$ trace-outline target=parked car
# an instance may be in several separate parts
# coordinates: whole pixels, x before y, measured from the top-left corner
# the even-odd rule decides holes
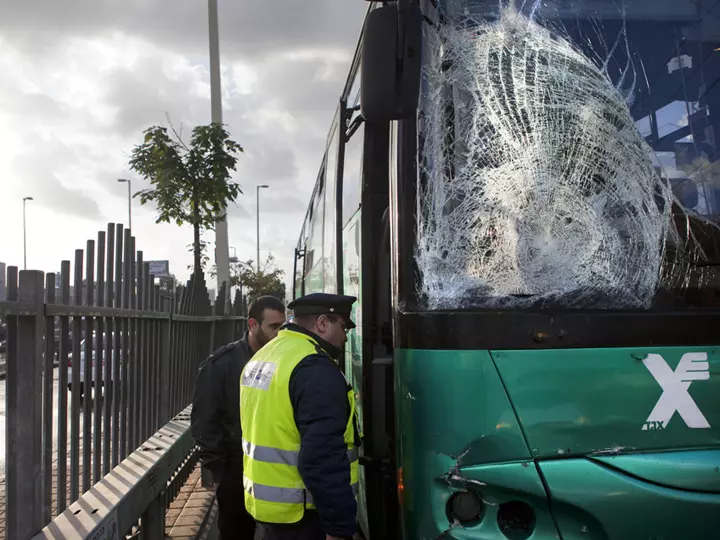
[[[86,340],[85,338],[80,341],[80,359],[75,363],[72,350],[68,355],[68,383],[67,387],[71,391],[73,390],[72,386],[73,368],[79,369],[80,390],[80,394],[83,395],[84,391],[85,371],[86,367],[85,355],[86,353],[85,348]],[[92,385],[95,386],[95,369],[98,345],[98,335],[93,331],[93,337],[94,341],[93,345],[90,376]],[[115,350],[113,349],[111,355],[112,363],[110,367],[111,382],[115,367]],[[101,376],[103,376],[105,367],[106,355],[102,354]],[[106,334],[103,333],[102,347],[104,348]],[[124,352],[120,350],[120,362],[124,357]],[[111,335],[114,341],[114,331]],[[104,380],[100,381],[104,384]]]

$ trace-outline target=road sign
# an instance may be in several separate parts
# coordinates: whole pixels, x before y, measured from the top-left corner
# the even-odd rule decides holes
[[[164,277],[165,278],[170,277],[169,268],[169,261],[165,260],[166,261],[146,261],[149,265],[150,273],[159,278]]]

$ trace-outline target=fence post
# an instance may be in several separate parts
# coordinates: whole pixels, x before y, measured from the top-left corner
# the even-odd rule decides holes
[[[43,528],[42,429],[42,379],[45,325],[44,314],[44,294],[43,271],[20,271],[18,299],[21,303],[33,306],[29,312],[18,317],[16,354],[7,357],[7,423],[6,433],[7,455],[7,500],[7,538],[27,540]]]
[[[43,402],[43,484],[42,489],[44,493],[42,523],[49,523],[52,518],[52,505],[53,431],[53,391],[55,344],[55,316],[45,317],[45,354],[43,370],[43,392],[42,396]],[[48,273],[45,277],[46,304],[55,304],[55,273]]]
[[[172,329],[173,323],[170,302],[164,300],[161,304],[161,309],[167,312],[167,317],[160,322],[161,349],[160,354],[160,383],[159,409],[160,425],[167,423],[170,418],[170,404],[171,400],[170,397],[173,390],[171,386],[177,382],[171,377],[171,370],[170,363],[175,359],[171,359],[172,343]]]

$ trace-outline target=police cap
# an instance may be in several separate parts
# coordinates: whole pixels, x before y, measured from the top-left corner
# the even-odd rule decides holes
[[[345,318],[346,322],[346,327],[350,329],[355,328],[355,324],[350,318],[352,306],[357,299],[352,296],[322,293],[313,293],[299,298],[288,304],[288,308],[292,309],[296,317],[300,317],[308,315],[327,315],[336,314]]]

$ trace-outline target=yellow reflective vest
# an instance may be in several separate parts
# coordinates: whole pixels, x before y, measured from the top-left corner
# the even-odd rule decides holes
[[[312,494],[306,488],[298,470],[298,462],[301,440],[299,431],[295,423],[289,388],[290,378],[296,366],[307,356],[325,353],[310,335],[283,328],[276,338],[263,347],[243,369],[240,384],[240,414],[243,439],[244,488],[246,509],[256,520],[269,523],[296,523],[303,517],[305,509],[314,509]],[[349,384],[347,394],[350,407],[350,414],[344,435],[348,450],[352,491],[357,494],[358,478],[358,449],[355,445],[355,432],[359,433],[353,389]]]

